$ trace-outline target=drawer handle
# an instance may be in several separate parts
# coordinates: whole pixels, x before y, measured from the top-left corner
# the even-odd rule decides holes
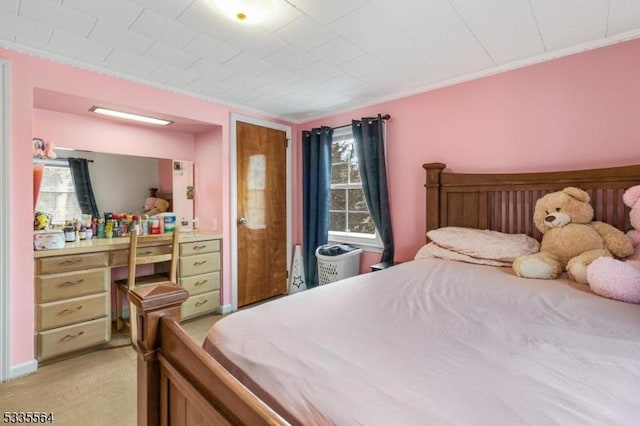
[[[80,279],[76,281],[67,281],[63,283],[62,282],[62,286],[70,286],[80,284],[84,282],[84,279]]]
[[[149,250],[142,252],[139,254],[143,256],[146,255],[150,255],[154,253],[153,251]]]
[[[82,309],[83,306],[81,305],[74,308],[67,308],[61,311],[60,314],[73,313],[78,311]]]
[[[208,299],[204,299],[206,300],[199,301],[195,303],[195,306],[198,307],[203,305],[207,303],[208,301]]]
[[[76,334],[72,335],[73,334],[68,334],[63,337],[62,340],[71,339],[78,337],[84,334],[84,331],[81,331]]]
[[[61,265],[71,265],[79,263],[83,262],[82,261],[82,259],[68,259],[70,260],[66,260],[59,263]]]
[[[196,245],[192,247],[194,248],[192,249],[196,250],[200,250],[206,248],[206,245]]]
[[[200,266],[205,264],[208,262],[205,260],[201,261],[197,261],[192,264],[195,266]]]
[[[198,281],[195,283],[194,282],[194,286],[199,286],[205,284],[208,280],[209,279],[204,279],[206,280]]]

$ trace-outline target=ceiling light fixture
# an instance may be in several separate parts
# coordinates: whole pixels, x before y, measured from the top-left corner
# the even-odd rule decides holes
[[[172,121],[146,116],[125,112],[110,109],[96,106],[93,106],[89,111],[96,113],[113,117],[120,118],[142,122],[153,124],[166,126],[173,123]]]
[[[214,0],[215,3],[220,10],[226,15],[235,21],[245,24],[254,24],[263,22],[269,18],[274,14],[275,9],[273,0]]]

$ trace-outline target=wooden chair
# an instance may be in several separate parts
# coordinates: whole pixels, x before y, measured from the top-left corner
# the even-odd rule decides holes
[[[128,293],[130,289],[162,284],[177,283],[177,268],[179,244],[179,233],[177,230],[172,234],[149,235],[139,236],[136,231],[132,231],[130,235],[128,270],[128,279],[115,280],[116,288],[116,330],[121,331],[125,325],[129,325],[132,341],[136,343],[137,328],[135,322],[135,307],[129,302],[129,319],[124,318],[122,306],[124,300],[128,298]],[[166,273],[159,273],[154,270],[152,274],[140,276],[136,276],[136,269],[137,265],[156,264],[162,264],[166,267],[167,262],[169,267]]]

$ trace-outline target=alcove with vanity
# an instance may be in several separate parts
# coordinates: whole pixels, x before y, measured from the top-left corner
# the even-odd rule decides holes
[[[150,188],[158,188],[158,196],[170,201],[170,210],[177,218],[176,232],[180,232],[178,283],[189,291],[190,296],[182,308],[182,319],[186,320],[217,312],[221,309],[222,267],[222,205],[221,126],[175,117],[169,117],[174,123],[166,128],[134,124],[120,120],[98,118],[91,115],[90,108],[101,101],[34,88],[33,136],[54,143],[58,158],[83,158],[88,160],[91,179],[100,215],[106,212],[141,213]],[[34,358],[39,362],[48,362],[109,343],[115,318],[115,281],[127,275],[129,237],[94,238],[64,243],[64,248],[34,251]],[[161,253],[169,248],[161,245],[143,246],[139,250]],[[180,230],[182,218],[191,230]]]

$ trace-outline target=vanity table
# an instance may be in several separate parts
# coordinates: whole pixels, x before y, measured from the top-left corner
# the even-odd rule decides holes
[[[127,266],[129,237],[106,239],[96,239],[66,243],[64,248],[58,249],[34,251],[35,273],[36,359],[42,361],[68,353],[109,342],[111,331],[111,268]],[[178,267],[178,283],[190,292],[190,296],[182,307],[182,319],[192,318],[218,310],[220,305],[221,259],[221,235],[210,231],[181,232]],[[141,245],[138,250],[162,253],[171,248],[165,243],[153,243],[146,245]]]

